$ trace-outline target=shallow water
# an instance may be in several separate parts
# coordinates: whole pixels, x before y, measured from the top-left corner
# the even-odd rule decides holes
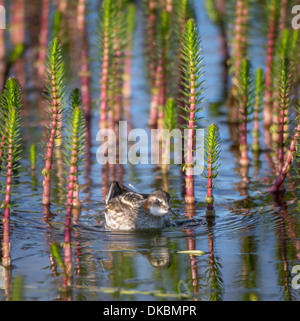
[[[194,209],[186,208],[184,201],[184,178],[178,166],[171,166],[169,174],[164,177],[155,165],[127,165],[115,168],[116,172],[109,171],[97,163],[95,155],[100,143],[95,140],[98,129],[99,115],[96,107],[92,122],[92,142],[90,162],[86,165],[89,170],[84,172],[80,178],[82,187],[81,193],[82,209],[78,219],[74,217],[72,233],[74,274],[70,291],[63,291],[63,276],[60,267],[53,262],[50,247],[53,242],[62,243],[64,239],[65,209],[61,191],[56,187],[50,213],[41,206],[42,194],[42,158],[38,162],[35,178],[31,172],[29,158],[29,147],[32,142],[26,139],[19,186],[15,190],[11,219],[12,270],[0,275],[0,300],[7,300],[11,294],[11,286],[18,275],[23,277],[23,296],[25,300],[220,300],[300,300],[300,291],[292,287],[292,267],[300,263],[299,213],[297,206],[299,194],[294,187],[297,182],[290,178],[286,186],[287,191],[281,200],[274,200],[267,191],[275,176],[264,152],[257,161],[250,152],[251,162],[248,173],[241,173],[227,120],[227,107],[223,100],[224,85],[217,29],[207,18],[201,2],[197,2],[198,20],[203,41],[204,59],[206,74],[206,108],[202,114],[207,123],[216,122],[220,127],[222,142],[221,165],[215,196],[215,218],[206,217],[205,200],[205,179],[196,176],[196,204]],[[160,232],[136,232],[120,233],[106,231],[103,226],[104,194],[110,183],[115,178],[134,185],[141,191],[148,193],[161,186],[172,195],[174,210],[187,219],[192,214],[201,223],[197,226],[171,226]],[[133,73],[133,93],[131,101],[133,127],[147,129],[147,118],[150,99],[147,87],[142,49],[141,26],[139,25],[134,52]],[[34,108],[26,118],[29,125],[23,129],[25,137],[39,141],[40,126],[36,126],[32,118],[38,116]],[[205,252],[200,256],[177,252],[186,250],[196,250]],[[95,22],[95,15],[90,13],[90,30]],[[99,96],[95,82],[94,99]],[[254,61],[258,65],[264,60],[259,57]],[[99,74],[96,67],[93,76],[96,80]],[[95,5],[92,1],[90,7],[91,13]],[[93,32],[89,39],[94,40]]]

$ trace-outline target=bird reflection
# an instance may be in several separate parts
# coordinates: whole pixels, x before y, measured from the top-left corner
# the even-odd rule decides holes
[[[165,269],[169,268],[172,264],[172,256],[169,249],[168,244],[168,238],[164,237],[155,237],[151,239],[150,238],[149,244],[150,242],[150,251],[147,255],[149,261],[152,266],[159,269]]]
[[[108,254],[109,259],[103,261],[103,265],[106,269],[111,270],[116,266],[115,263],[116,258],[114,254],[129,251],[135,251],[140,253],[147,258],[152,267],[159,269],[168,269],[172,264],[172,255],[169,248],[169,239],[158,234],[151,235],[152,233],[146,235],[142,233],[130,233],[126,234],[122,233],[108,233],[107,251],[113,251]],[[143,251],[139,250],[141,248],[149,249],[147,251]],[[142,247],[141,242],[146,242]],[[151,237],[146,237],[149,235]]]

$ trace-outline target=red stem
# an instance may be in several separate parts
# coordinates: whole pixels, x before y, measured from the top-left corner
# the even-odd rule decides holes
[[[47,49],[49,30],[49,23],[50,5],[50,1],[48,0],[43,0],[42,9],[41,22],[41,26],[39,38],[40,44],[39,58],[39,62],[38,73],[40,78],[44,77],[45,71],[45,63],[47,55]]]
[[[186,169],[186,195],[185,199],[186,203],[190,204],[195,202],[194,189],[194,171],[193,167],[194,161],[194,150],[195,128],[195,112],[196,108],[195,85],[195,81],[194,83],[195,75],[191,73],[190,77],[191,81],[190,82],[190,102],[189,109],[188,134],[187,146]],[[192,68],[193,70],[194,63],[190,62]]]
[[[284,161],[284,134],[285,114],[285,100],[283,97],[281,100],[280,117],[279,116],[278,140],[278,173],[280,173],[282,169]]]
[[[299,123],[296,128],[292,140],[290,144],[289,150],[288,150],[286,159],[281,171],[273,185],[270,189],[270,192],[276,192],[283,188],[281,187],[288,172],[292,163],[297,144],[299,139],[300,133],[300,123]]]
[[[6,55],[5,34],[5,30],[1,29],[0,30],[0,89],[4,89],[5,77],[6,63],[5,59]],[[4,1],[2,0],[0,1],[0,5],[4,5]]]
[[[159,60],[157,65],[155,79],[155,83],[153,88],[152,89],[152,95],[151,100],[150,111],[149,126],[156,126],[158,121],[158,117],[160,116],[160,120],[161,118],[161,113],[159,114],[159,108],[160,104],[162,101],[161,94],[162,96],[162,89],[161,91],[163,80],[163,65],[161,60]]]
[[[109,36],[107,31],[104,32],[103,43],[103,47],[104,45],[103,52],[102,70],[101,79],[101,93],[100,97],[101,101],[100,106],[100,128],[106,128],[107,126],[107,122],[108,100],[108,84],[109,76],[108,78],[109,72]]]
[[[78,0],[77,17],[77,25],[81,38],[82,47],[81,54],[81,90],[82,98],[85,114],[87,122],[91,116],[91,95],[90,82],[91,78],[89,62],[89,49],[86,32],[86,0]]]
[[[208,166],[208,173],[207,194],[207,198],[209,198],[208,202],[207,203],[207,208],[208,210],[212,210],[214,208],[213,205],[213,184],[212,173],[213,175],[212,169],[213,165],[212,164],[212,150],[209,151]]]
[[[59,123],[59,118],[61,114],[60,111],[60,99],[57,95],[57,86],[53,75],[52,78],[52,83],[53,87],[51,95],[52,97],[52,108],[51,106],[52,115],[51,128],[49,140],[47,144],[47,148],[45,166],[46,171],[43,183],[44,190],[43,191],[43,205],[50,205],[51,187],[51,174],[54,148],[55,144],[55,139],[57,135]]]
[[[266,86],[265,93],[265,101],[264,114],[263,112],[264,118],[264,123],[266,127],[270,126],[272,122],[272,104],[273,98],[272,100],[273,93],[272,89],[273,81],[273,63],[275,50],[276,34],[277,28],[276,9],[276,5],[273,4],[270,14],[269,28],[268,37],[267,50],[266,73],[265,82]]]
[[[260,100],[258,96],[256,99],[255,105],[254,116],[254,127],[253,131],[254,135],[254,140],[253,144],[255,147],[255,151],[256,151],[260,148],[259,139],[259,133],[260,135],[259,126],[259,102]]]
[[[234,33],[235,33],[234,48],[233,46],[234,52],[234,62],[235,78],[237,81],[237,76],[240,70],[241,65],[244,58],[246,54],[248,40],[247,39],[247,28],[249,12],[248,3],[241,0],[237,0],[236,5],[236,17]]]
[[[25,40],[25,29],[26,31],[25,24],[25,0],[14,0],[13,2],[12,0],[11,14],[12,12],[11,19],[11,39],[13,44],[16,45],[20,44],[24,44]]]
[[[172,12],[174,8],[173,0],[166,0],[166,11],[168,12]]]
[[[10,239],[10,215],[11,195],[12,187],[13,165],[13,143],[12,139],[9,139],[8,153],[7,160],[7,169],[6,182],[5,205],[3,224],[4,226],[3,230],[2,261],[4,267],[9,267],[11,264],[11,253],[10,248],[11,250]]]
[[[150,80],[151,85],[154,85],[155,80],[156,66],[156,59],[155,55],[156,49],[156,42],[155,40],[156,30],[157,12],[156,14],[157,4],[157,0],[149,0],[149,10],[150,12],[148,16],[148,23],[147,34],[149,62]]]
[[[241,155],[240,164],[243,165],[248,165],[249,163],[248,152],[247,133],[247,115],[248,101],[248,97],[243,97],[243,100],[241,108],[241,116],[242,120],[241,124],[240,147]]]
[[[66,270],[66,274],[69,279],[72,275],[72,252],[71,235],[72,215],[72,211],[74,199],[76,184],[78,181],[78,169],[76,164],[78,163],[78,152],[77,147],[78,145],[77,138],[74,138],[73,142],[71,160],[71,165],[69,170],[68,189],[67,206],[65,234],[65,240],[64,253]],[[67,282],[68,279],[64,281]]]
[[[283,31],[287,26],[287,18],[288,14],[289,0],[283,0],[281,1],[280,18],[280,22],[279,27],[280,31]]]
[[[158,129],[163,129],[164,127],[164,107],[166,103],[166,97],[167,93],[166,84],[166,78],[165,59],[165,55],[162,56],[164,56],[159,62],[159,63],[161,70],[160,84],[158,88],[159,88],[158,110],[158,114],[157,117],[158,117],[157,121],[157,125]]]
[[[131,82],[132,62],[132,47],[131,40],[129,40],[129,43],[125,52],[124,70],[123,81],[123,95],[124,99],[129,99],[131,96]]]
[[[115,122],[119,122],[122,118],[123,114],[122,107],[122,71],[124,66],[124,62],[122,48],[122,43],[120,39],[115,39],[114,47],[114,51],[115,55],[113,66],[113,76],[114,86],[113,84],[114,90],[113,97],[112,97],[114,113]]]

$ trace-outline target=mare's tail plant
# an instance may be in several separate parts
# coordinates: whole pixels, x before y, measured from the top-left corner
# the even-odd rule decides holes
[[[203,109],[196,106],[203,101],[202,95],[204,91],[203,86],[204,81],[200,79],[203,77],[202,53],[200,36],[194,19],[189,19],[186,24],[182,38],[181,47],[182,69],[184,73],[182,85],[183,85],[183,95],[184,106],[183,108],[187,116],[183,116],[186,121],[186,126],[188,135],[187,140],[187,149],[183,170],[185,170],[186,178],[186,203],[191,204],[195,203],[194,186],[194,164],[195,142],[197,123],[198,119],[196,113]]]
[[[233,82],[232,92],[234,97],[236,96],[236,92],[238,84],[240,70],[242,66],[243,60],[246,59],[248,51],[248,44],[249,12],[250,0],[237,0],[235,10],[234,36],[232,40],[231,65],[232,66],[231,71],[233,74],[233,78],[232,82]]]
[[[237,95],[239,107],[240,115],[240,164],[244,166],[249,165],[248,148],[249,149],[247,137],[248,129],[248,117],[252,112],[251,102],[252,90],[251,74],[250,70],[251,68],[250,63],[246,58],[242,63],[242,68],[241,72],[239,76],[239,82],[237,90],[238,91]]]
[[[167,75],[168,53],[169,48],[170,28],[170,13],[166,11],[162,11],[158,25],[157,29],[156,42],[156,49],[157,53],[156,62],[156,69],[154,81],[154,84],[152,88],[152,95],[151,99],[150,112],[149,125],[152,126],[156,126],[156,124],[159,129],[163,129],[164,119],[164,108],[166,103],[167,91]]]
[[[30,154],[31,168],[32,172],[34,172],[36,168],[36,161],[37,157],[36,152],[36,145],[34,144],[33,143],[30,147]]]
[[[80,73],[81,81],[81,87],[82,97],[85,114],[88,128],[90,124],[91,114],[91,90],[90,86],[91,82],[91,77],[89,51],[89,42],[87,36],[87,13],[86,15],[87,7],[87,0],[79,0],[77,8],[77,25],[79,33],[81,40],[82,49],[81,50],[81,69]]]
[[[282,168],[275,181],[270,189],[270,192],[278,192],[279,190],[283,190],[283,183],[290,169],[292,164],[295,157],[295,156],[299,157],[300,156],[299,152],[300,148],[299,144],[300,132],[300,103],[296,106],[296,110],[297,116],[295,122],[294,133],[290,142],[288,150],[287,149],[285,160]]]
[[[276,73],[277,77],[274,83],[275,84],[274,95],[274,99],[276,102],[276,110],[273,111],[277,113],[276,124],[273,125],[276,129],[276,133],[278,136],[275,143],[277,146],[277,172],[280,173],[282,169],[284,162],[284,151],[287,139],[289,126],[289,116],[292,99],[291,97],[292,85],[292,76],[291,65],[289,56],[288,51],[289,46],[288,45],[289,39],[290,39],[288,30],[284,30],[283,37],[283,46],[282,44],[283,51],[280,56],[275,62]]]
[[[292,97],[291,93],[293,84],[292,79],[292,66],[289,53],[289,46],[286,44],[289,32],[284,30],[282,51],[277,63],[279,71],[277,78],[275,95],[279,111],[278,120],[278,138],[277,143],[278,147],[277,151],[278,155],[277,169],[278,175],[273,185],[270,190],[272,192],[276,192],[284,189],[283,183],[288,172],[289,171],[295,155],[299,156],[298,152],[299,150],[299,142],[300,128],[299,115],[300,109],[299,104],[296,103],[296,113],[294,133],[290,142],[289,147],[286,153],[285,152],[286,141],[285,136],[287,130],[286,128],[289,121],[289,114],[292,101]]]
[[[166,105],[165,109],[164,118],[165,122],[164,124],[164,128],[168,130],[168,134],[164,137],[163,138],[163,147],[162,149],[163,153],[162,172],[166,173],[167,171],[168,173],[170,158],[170,138],[169,133],[173,130],[177,128],[177,107],[176,102],[173,98],[169,98]]]
[[[265,127],[270,127],[272,123],[272,116],[273,94],[273,88],[272,90],[273,82],[273,63],[274,59],[276,38],[277,34],[278,24],[279,0],[271,0],[269,3],[269,8],[267,16],[269,19],[268,33],[267,52],[266,68],[265,85],[265,104],[263,113],[264,119],[264,123]]]
[[[150,84],[151,88],[154,84],[156,71],[156,39],[157,27],[159,0],[144,0],[144,9],[146,18],[145,21],[145,26],[146,48],[147,64],[148,68],[147,69],[149,76]],[[157,122],[153,118],[151,125],[153,125]]]
[[[61,129],[62,121],[61,123],[64,100],[65,89],[64,70],[64,64],[62,58],[62,47],[57,38],[53,38],[55,39],[50,43],[47,56],[46,67],[46,72],[47,76],[46,81],[46,95],[47,99],[48,111],[50,118],[49,123],[46,127],[48,132],[48,139],[45,157],[45,166],[43,170],[44,179],[43,184],[43,205],[49,205],[51,200],[51,172],[53,164],[55,144],[56,139],[61,136],[62,128]]]
[[[79,185],[78,180],[80,163],[84,154],[85,149],[86,133],[85,121],[84,116],[84,112],[82,106],[82,101],[81,94],[79,89],[75,89],[72,93],[70,97],[71,113],[68,123],[67,129],[68,133],[66,144],[66,158],[68,162],[69,167],[68,196],[67,204],[72,205],[77,207],[80,206],[79,195]]]
[[[75,89],[70,96],[71,110],[71,116],[70,116],[67,130],[69,133],[66,146],[67,157],[69,164],[68,192],[67,203],[65,238],[64,248],[66,272],[70,276],[72,272],[72,258],[71,235],[72,207],[80,207],[79,192],[79,183],[78,179],[79,171],[79,164],[85,150],[85,133],[86,135],[85,126],[85,115],[82,106],[82,99],[79,89]]]
[[[123,102],[122,97],[123,81],[124,59],[124,53],[126,41],[126,7],[127,1],[122,0],[114,1],[114,12],[115,10],[114,20],[110,23],[113,24],[112,33],[112,51],[110,67],[109,87],[109,107],[110,105],[109,117],[110,129],[117,121],[117,123],[122,119],[123,115]]]
[[[68,268],[65,259],[64,259],[62,254],[62,250],[61,246],[57,243],[52,243],[51,246],[51,252],[55,266],[57,265],[61,268],[63,277],[63,288],[66,289],[71,283],[70,279],[71,277],[71,271],[68,271]]]
[[[184,100],[182,99],[184,90],[183,81],[184,83],[184,73],[182,67],[183,60],[181,52],[181,46],[178,46],[181,40],[187,20],[194,18],[196,17],[195,11],[192,5],[190,0],[175,0],[174,20],[175,20],[173,24],[174,26],[173,38],[176,38],[171,43],[174,47],[175,54],[173,55],[176,60],[172,65],[178,66],[175,74],[169,76],[173,77],[177,77],[178,81],[175,88],[175,91],[177,99],[177,103],[179,108],[178,112],[186,116],[184,108],[185,104]],[[178,119],[179,124],[182,126],[184,122],[184,117],[179,116]]]
[[[115,13],[114,4],[112,0],[104,0],[101,5],[100,13],[99,18],[99,40],[101,53],[101,66],[102,64],[101,73],[100,86],[101,91],[100,98],[100,128],[106,128],[108,124],[108,107],[109,85],[109,75],[111,62],[112,52],[112,41],[113,29],[114,25]]]
[[[22,105],[21,98],[22,94],[21,87],[18,80],[14,78],[10,78],[6,83],[4,93],[1,100],[3,111],[3,123],[1,127],[1,133],[5,138],[5,142],[3,146],[3,154],[1,167],[3,175],[5,171],[6,182],[4,186],[5,199],[2,205],[4,208],[3,231],[3,251],[2,260],[3,266],[8,267],[11,265],[10,248],[9,223],[11,208],[11,199],[13,183],[13,177],[16,176],[15,171],[19,166],[18,162],[20,159],[20,119],[21,121],[20,113]]]
[[[254,140],[252,146],[252,150],[255,152],[259,152],[261,149],[259,138],[260,136],[260,132],[259,127],[260,129],[259,120],[259,116],[262,111],[262,106],[264,87],[264,73],[262,69],[258,67],[256,74],[255,98],[254,115],[254,123],[253,136]]]
[[[206,161],[205,170],[202,174],[203,177],[207,178],[208,182],[207,183],[207,194],[206,201],[208,210],[213,210],[214,199],[213,194],[213,189],[215,188],[215,184],[214,180],[218,177],[219,173],[218,170],[220,166],[219,160],[221,140],[220,138],[219,127],[215,124],[211,124],[208,128],[207,134],[205,136],[205,143],[204,141],[205,149],[205,159]]]
[[[125,60],[124,64],[123,83],[123,96],[125,99],[129,99],[131,95],[131,85],[132,63],[132,54],[134,39],[134,34],[136,27],[136,6],[134,3],[130,3],[127,7],[126,18],[126,37]]]
[[[293,78],[293,82],[294,98],[296,102],[296,100],[298,96],[298,88],[300,77],[300,67],[298,61],[299,61],[300,41],[300,30],[295,28],[292,32],[291,56],[291,63]]]
[[[291,65],[292,49],[291,46],[291,34],[289,30],[285,28],[282,32],[276,43],[276,50],[273,65],[273,101],[272,124],[270,127],[270,132],[272,135],[272,140],[276,148],[280,145],[278,143],[280,136],[279,132],[280,126],[280,110],[282,106],[282,103],[280,98],[284,79],[284,62],[289,65]],[[289,121],[289,108],[286,108],[285,124],[283,129],[285,132],[284,137],[285,141],[288,137]],[[288,72],[290,79],[292,76],[292,70]],[[284,85],[291,87],[289,81]],[[287,69],[291,69],[291,66],[290,67]]]
[[[47,54],[47,46],[49,33],[49,29],[50,9],[51,1],[49,0],[43,0],[42,3],[41,24],[40,32],[39,37],[39,58],[38,73],[41,80],[44,75],[45,70],[44,65],[46,60]]]

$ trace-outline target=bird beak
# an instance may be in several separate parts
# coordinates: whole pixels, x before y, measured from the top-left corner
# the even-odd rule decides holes
[[[179,216],[170,208],[168,208],[168,213],[176,217],[177,218],[179,218]]]

